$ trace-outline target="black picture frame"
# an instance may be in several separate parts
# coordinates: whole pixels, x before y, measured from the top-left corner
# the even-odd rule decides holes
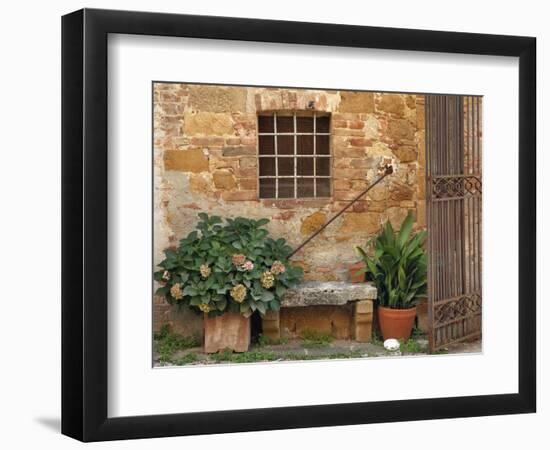
[[[234,18],[84,9],[62,17],[62,433],[83,441],[92,441],[342,425],[536,412],[536,67],[536,39],[531,37],[462,33]],[[108,252],[107,209],[107,36],[112,33],[351,47],[490,55],[519,57],[519,289],[518,293],[519,365],[518,393],[474,396],[273,408],[108,418],[107,413],[108,384],[107,377],[107,256]]]

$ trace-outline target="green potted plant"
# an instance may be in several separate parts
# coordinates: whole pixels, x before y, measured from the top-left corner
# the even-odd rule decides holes
[[[247,351],[250,341],[250,316],[257,310],[262,316],[269,310],[279,310],[281,300],[286,290],[302,278],[302,269],[288,264],[288,256],[292,250],[285,240],[271,238],[264,227],[269,219],[254,220],[245,218],[226,219],[201,213],[196,230],[180,241],[178,248],[165,250],[165,259],[159,263],[160,270],[154,272],[154,278],[160,285],[155,294],[163,297],[171,304],[184,305],[205,316],[205,351],[209,353],[228,348],[238,351]]]
[[[420,298],[426,296],[427,282],[427,259],[423,244],[426,237],[426,231],[412,233],[413,219],[410,211],[400,227],[399,232],[395,232],[389,220],[379,233],[367,243],[366,250],[357,246],[357,251],[361,254],[366,265],[365,271],[367,280],[374,283],[378,291],[378,317],[381,330],[384,339],[394,338],[408,340],[410,336],[416,314],[416,304]]]

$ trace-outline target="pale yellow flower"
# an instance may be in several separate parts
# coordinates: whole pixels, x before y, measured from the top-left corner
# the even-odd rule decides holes
[[[267,272],[262,273],[260,279],[262,286],[266,289],[270,289],[274,284],[274,275],[269,271],[265,271]]]
[[[170,292],[173,298],[177,300],[179,300],[183,298],[183,293],[181,289],[181,285],[180,283],[176,283],[171,287]]]
[[[198,306],[201,311],[205,313],[209,313],[211,310],[210,306],[206,304],[200,304]]]
[[[202,277],[204,278],[208,278],[211,272],[211,268],[207,265],[206,264],[202,264],[200,267],[200,272]]]
[[[230,295],[236,302],[241,303],[245,300],[247,293],[247,291],[246,287],[242,284],[238,284],[231,289],[230,294]]]
[[[170,274],[166,269],[163,273],[162,278],[163,280],[168,281],[170,278]]]

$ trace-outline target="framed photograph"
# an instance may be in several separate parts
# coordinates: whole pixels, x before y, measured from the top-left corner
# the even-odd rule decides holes
[[[62,23],[62,238],[62,433],[83,441],[93,441],[536,412],[536,382],[536,195],[535,38],[311,23],[84,9],[64,16]]]

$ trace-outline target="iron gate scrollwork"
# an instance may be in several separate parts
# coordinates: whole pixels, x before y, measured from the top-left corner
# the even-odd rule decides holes
[[[482,264],[481,228],[482,223],[482,157],[481,98],[471,96],[427,95],[425,105],[426,131],[426,162],[428,245],[428,304],[430,328],[429,333],[430,349],[434,351],[450,344],[481,337],[482,287],[481,268]]]

